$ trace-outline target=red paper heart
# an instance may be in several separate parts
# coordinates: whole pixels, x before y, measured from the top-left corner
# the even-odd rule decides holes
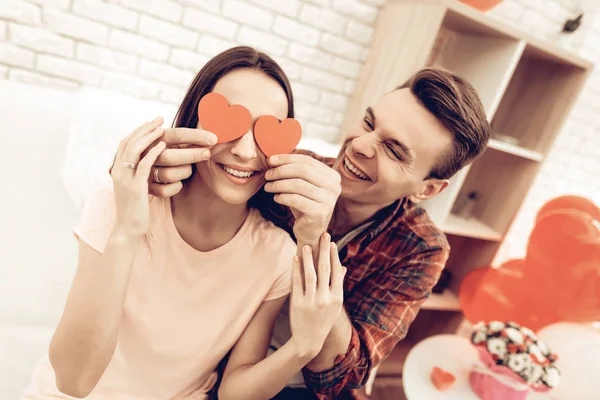
[[[454,375],[436,366],[437,367],[433,367],[431,374],[431,378],[432,382],[438,391],[443,391],[447,390],[452,387],[456,380]]]
[[[280,123],[278,119],[273,116],[267,115],[259,118],[256,123],[254,129],[255,139],[264,154],[268,157],[277,154],[285,154],[290,153],[297,147],[302,135],[302,129],[299,123],[295,119],[287,118]]]
[[[218,144],[235,140],[244,135],[251,128],[252,122],[252,118],[250,112],[244,107],[240,105],[229,105],[228,101],[223,95],[216,93],[209,93],[200,100],[198,107],[198,116],[202,129],[214,133],[218,138]]]

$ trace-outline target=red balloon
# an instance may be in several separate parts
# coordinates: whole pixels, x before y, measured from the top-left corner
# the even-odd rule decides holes
[[[579,196],[569,195],[555,198],[547,202],[539,211],[537,217],[536,222],[540,220],[548,213],[566,210],[582,212],[599,221],[600,221],[600,208],[590,200]]]
[[[600,211],[591,201],[575,196],[563,196],[547,203],[540,211],[528,243],[526,260],[510,260],[499,268],[484,267],[474,270],[465,276],[459,291],[460,306],[467,319],[473,322],[497,320],[511,320],[535,330],[558,321],[587,322],[600,320]]]
[[[600,222],[587,214],[576,210],[546,212],[543,217],[537,222],[530,236],[527,251],[526,259],[535,261],[535,265],[543,268],[539,272],[546,275],[551,274],[555,280],[561,280],[564,284],[564,279],[568,279],[574,272],[573,265],[581,265],[586,260],[593,260],[600,245]],[[588,267],[593,267],[593,263],[587,263]]]
[[[459,291],[459,299],[462,310],[468,320],[474,323],[481,321],[488,322],[494,320],[511,320],[529,326],[518,315],[523,308],[523,304],[529,292],[523,279],[523,275],[525,264],[525,260],[510,260],[499,268],[488,267],[475,269],[466,275],[461,284]]]
[[[460,1],[482,11],[487,11],[491,9],[503,1],[504,0],[462,0]]]

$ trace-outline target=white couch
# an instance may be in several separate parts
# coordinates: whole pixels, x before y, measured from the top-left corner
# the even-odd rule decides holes
[[[120,138],[144,121],[161,114],[169,124],[175,114],[175,107],[163,104],[141,101],[111,92],[87,89],[75,94],[0,80],[0,127],[1,131],[0,182],[2,193],[0,200],[0,399],[17,399],[21,391],[28,383],[34,364],[46,352],[50,338],[60,317],[76,265],[77,245],[71,231],[86,192],[108,178],[106,171]],[[303,140],[301,147],[315,150],[324,155],[336,155],[338,147],[313,139]]]

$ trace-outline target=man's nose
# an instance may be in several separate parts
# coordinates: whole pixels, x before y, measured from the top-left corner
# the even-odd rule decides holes
[[[353,152],[358,155],[365,158],[373,158],[375,155],[375,148],[376,142],[374,137],[374,133],[370,132],[362,135],[353,139],[351,145]]]

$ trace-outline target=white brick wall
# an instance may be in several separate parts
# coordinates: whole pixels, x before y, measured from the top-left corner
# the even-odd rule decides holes
[[[386,0],[0,0],[0,77],[35,84],[71,90],[88,84],[117,90],[142,98],[156,99],[175,104],[181,101],[189,81],[208,59],[224,49],[240,44],[252,45],[267,52],[278,61],[291,79],[297,101],[297,113],[307,135],[333,140],[339,133],[345,110],[367,55],[378,11]],[[594,179],[600,168],[600,76],[597,70],[592,77],[533,188],[502,249],[499,259],[522,255],[535,212],[549,197],[568,192],[581,194],[600,203],[600,180]],[[554,40],[566,16],[573,16],[562,0],[506,0],[490,13],[502,21],[527,30],[538,37]],[[562,43],[600,63],[600,17],[593,19],[586,16],[583,27]]]
[[[100,83],[102,76],[102,70],[97,67],[74,60],[48,55],[41,54],[37,56],[36,65],[36,70],[52,76],[75,80],[86,84],[97,85]]]
[[[109,27],[101,23],[93,22],[89,20],[72,14],[67,11],[63,11],[51,8],[44,8],[43,17],[43,23],[45,28],[63,35],[69,37],[88,42],[104,45],[107,43],[109,34]]]
[[[176,47],[182,47],[191,49],[195,47],[198,40],[199,34],[186,28],[183,28],[176,24],[160,20],[160,19],[148,16],[142,16],[139,25],[139,34]]]
[[[74,53],[75,42],[72,40],[45,30],[12,23],[10,23],[8,29],[9,34],[8,36],[10,41],[20,46],[44,53],[52,54],[68,58],[73,57]]]
[[[229,39],[233,39],[238,29],[239,24],[208,12],[191,8],[186,8],[183,18],[183,25],[203,33],[220,36]]]
[[[5,19],[10,21],[14,21],[32,25],[38,25],[41,20],[41,9],[37,6],[21,0],[3,0],[0,4],[0,19]]]
[[[131,53],[157,60],[166,61],[169,55],[169,47],[154,40],[148,39],[142,36],[128,32],[113,29],[110,34],[109,47],[129,53]]]
[[[86,43],[81,42],[77,44],[76,55],[76,59],[80,61],[103,67],[112,70],[117,70],[126,72],[135,73],[138,62],[138,57],[134,55],[125,53]]]
[[[9,66],[13,66],[29,68],[33,68],[35,57],[35,53],[32,51],[15,45],[10,43],[5,42],[0,44],[0,63]]]
[[[336,138],[343,119],[343,113],[361,70],[374,28],[374,22],[383,0],[0,0],[0,77],[70,90],[86,85],[110,88],[142,98],[154,99],[176,104],[180,102],[189,82],[206,61],[223,50],[240,44],[253,46],[273,56],[288,74],[296,95],[299,117],[307,135]]]
[[[179,22],[183,12],[183,5],[176,3],[178,2],[167,0],[122,0],[121,5],[128,8],[167,20],[174,22]]]
[[[131,30],[135,29],[139,16],[137,12],[131,11],[120,6],[111,4],[98,0],[73,0],[73,4],[72,9],[74,13],[108,25]]]

